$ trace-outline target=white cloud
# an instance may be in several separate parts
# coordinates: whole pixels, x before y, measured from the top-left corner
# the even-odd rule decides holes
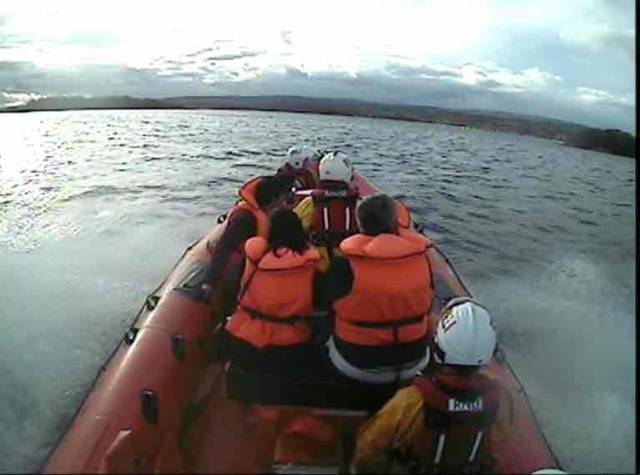
[[[13,93],[9,92],[0,92],[0,107],[7,107],[19,105],[24,104],[32,100],[38,99],[45,96],[39,94],[31,93],[25,93],[17,92]]]
[[[614,104],[624,108],[635,106],[635,94],[631,88],[634,69],[633,1],[587,0],[564,1],[560,0],[399,0],[392,3],[372,0],[305,2],[294,0],[275,0],[267,2],[240,0],[161,2],[146,0],[112,0],[106,3],[82,0],[18,1],[0,0],[0,84],[35,93],[57,92],[78,87],[78,92],[111,90],[153,96],[184,91],[211,93],[213,85],[220,92],[222,83],[256,81],[263,85],[275,78],[289,81],[312,95],[331,90],[337,95],[363,94],[363,81],[369,81],[370,100],[398,97],[394,91],[411,84],[417,95],[414,100],[426,102],[423,85],[442,95],[485,93],[484,103],[491,106],[494,93],[534,98],[562,98],[593,107]],[[27,71],[2,72],[2,62],[32,63],[38,67]],[[514,30],[523,33],[517,42],[508,34]],[[33,74],[48,76],[39,81]],[[507,61],[504,52],[512,53]]]
[[[631,94],[619,95],[612,94],[609,92],[597,89],[585,87],[577,87],[576,94],[577,99],[587,104],[597,104],[632,107],[635,107],[635,96]]]

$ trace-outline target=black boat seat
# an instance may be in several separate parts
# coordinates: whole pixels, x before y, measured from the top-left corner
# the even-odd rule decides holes
[[[393,396],[398,388],[395,384],[373,385],[360,383],[330,372],[311,372],[303,377],[278,373],[265,373],[245,369],[236,364],[230,363],[227,369],[226,380],[227,397],[241,402],[265,405],[305,406],[309,407],[373,412],[377,410],[389,399]]]

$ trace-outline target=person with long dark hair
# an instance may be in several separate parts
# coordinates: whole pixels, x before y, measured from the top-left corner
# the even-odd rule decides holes
[[[245,267],[238,296],[238,305],[226,324],[226,330],[232,338],[232,360],[244,367],[279,370],[301,363],[300,358],[307,354],[311,338],[311,316],[313,309],[314,273],[320,257],[317,249],[309,245],[300,220],[290,209],[278,208],[270,216],[267,238],[255,237],[248,240],[245,245]]]

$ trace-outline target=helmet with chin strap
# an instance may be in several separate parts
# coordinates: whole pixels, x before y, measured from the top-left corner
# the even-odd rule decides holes
[[[351,182],[353,175],[353,166],[347,154],[339,151],[334,152],[330,152],[324,155],[319,164],[319,179],[322,181],[340,181],[348,184]]]
[[[306,146],[293,146],[288,149],[284,162],[283,162],[282,166],[288,166],[295,170],[298,170],[304,166],[306,160],[311,159],[314,155],[314,151],[310,148]]]
[[[484,307],[468,297],[460,297],[451,300],[442,311],[442,317],[438,323],[432,347],[434,360],[437,364],[467,366],[479,366],[488,364],[493,355],[496,343],[496,333],[493,327],[490,315]]]

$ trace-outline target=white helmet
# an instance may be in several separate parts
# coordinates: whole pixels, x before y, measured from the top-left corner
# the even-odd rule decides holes
[[[324,155],[319,164],[319,180],[324,180],[341,181],[346,183],[350,183],[353,175],[353,166],[348,156],[344,152],[330,152]]]
[[[442,317],[439,321],[434,339],[434,349],[433,354],[436,363],[453,365],[478,366],[489,363],[494,351],[496,343],[496,334],[492,324],[490,315],[483,307],[468,297],[453,298],[445,307],[442,312]]]
[[[314,151],[310,148],[306,146],[293,146],[288,149],[283,165],[289,165],[296,170],[298,170],[304,166],[306,160],[311,159],[314,155]]]
[[[548,468],[544,469],[540,469],[530,473],[533,475],[543,475],[550,474],[548,475],[555,474],[566,474],[568,473],[560,469],[554,468]]]

